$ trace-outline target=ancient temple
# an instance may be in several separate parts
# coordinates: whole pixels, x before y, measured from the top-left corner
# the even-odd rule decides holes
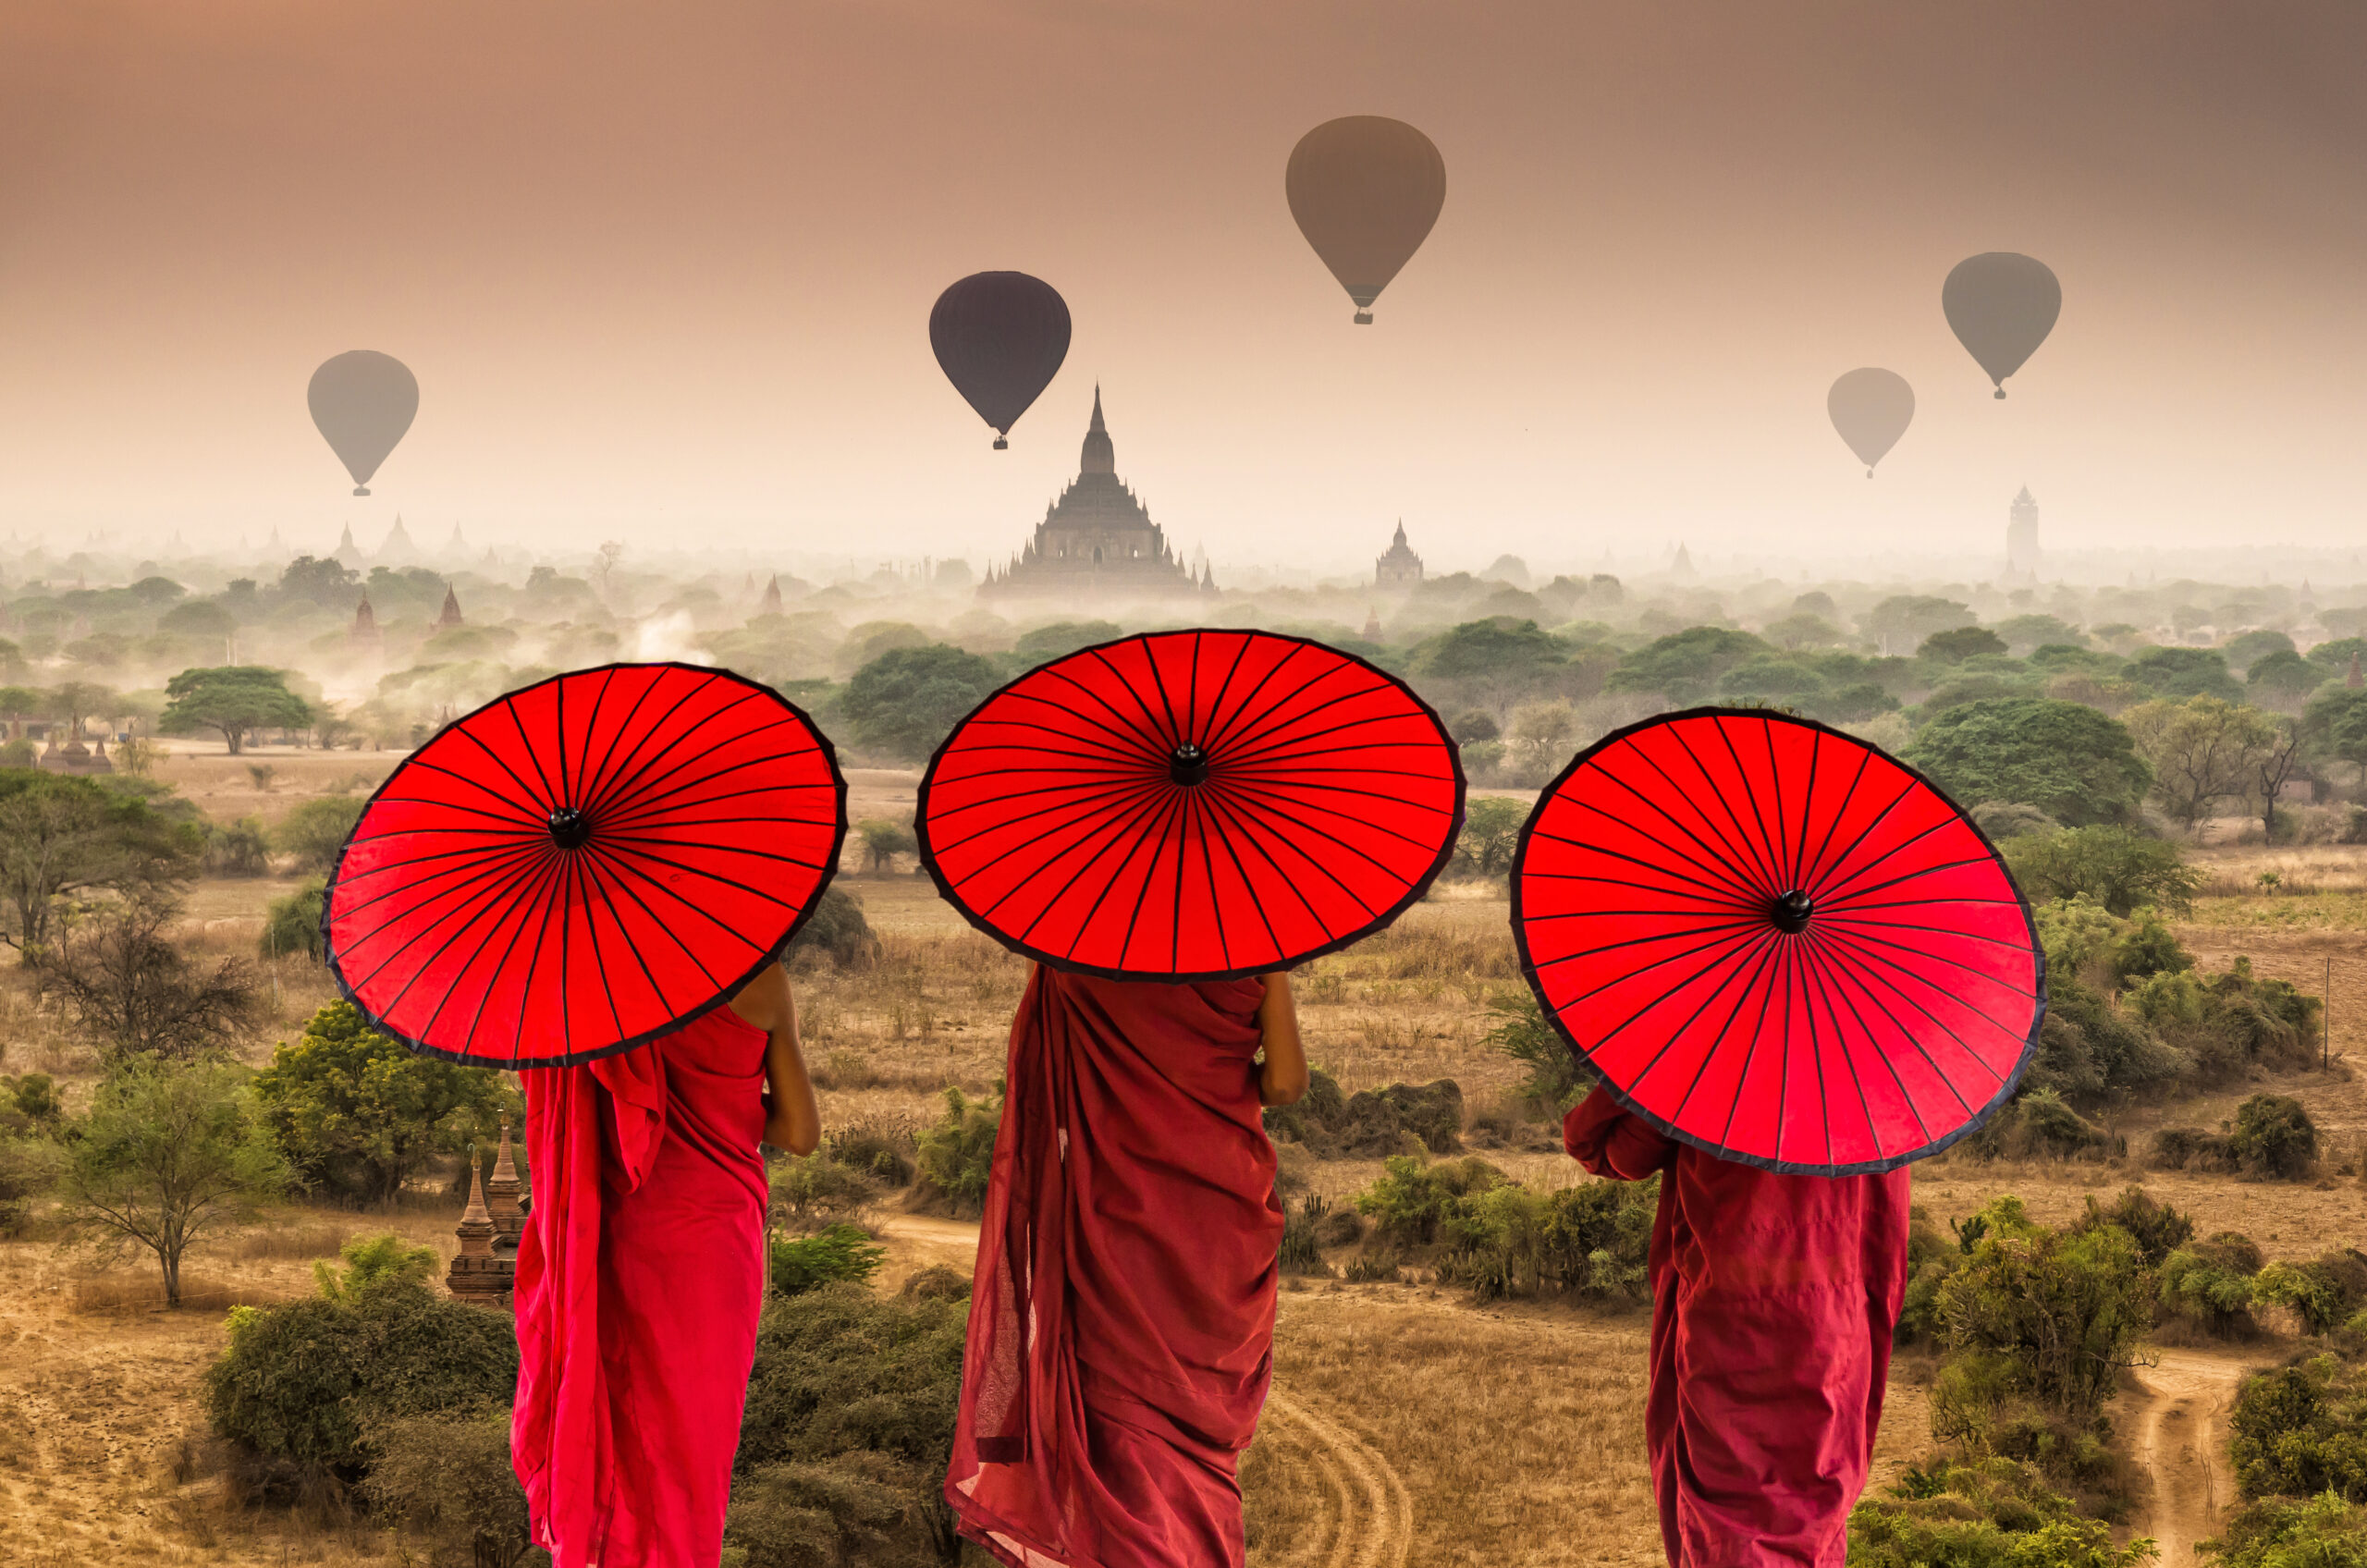
[[[337,563],[350,569],[358,570],[365,564],[364,558],[353,538],[350,524],[343,527],[339,545],[332,556]]]
[[[1376,561],[1376,587],[1409,586],[1422,581],[1424,574],[1423,559],[1410,549],[1402,520],[1398,521],[1391,546]]]
[[[488,1183],[471,1151],[471,1199],[456,1230],[460,1249],[448,1269],[447,1289],[458,1299],[507,1309],[511,1307],[517,1254],[525,1217],[519,1198],[521,1188],[512,1158],[509,1123],[505,1120],[492,1179]]]
[[[1076,600],[1098,597],[1174,597],[1211,595],[1217,592],[1211,570],[1204,566],[1197,577],[1179,558],[1138,496],[1115,474],[1113,444],[1107,429],[1098,386],[1090,423],[1082,447],[1080,472],[1049,507],[1027,545],[1004,569],[990,568],[977,593],[980,598]]]
[[[448,583],[448,592],[435,627],[438,631],[460,627],[464,622],[455,592]]]
[[[778,616],[783,613],[783,599],[778,576],[776,572],[770,578],[761,596],[758,612],[759,616]]]
[[[2009,520],[2006,539],[2006,559],[2005,581],[2011,582],[2035,582],[2040,556],[2039,533],[2039,508],[2026,484],[2009,505]]]
[[[360,599],[348,636],[349,645],[358,650],[374,653],[382,647],[382,635],[376,624],[373,607],[365,590]]]

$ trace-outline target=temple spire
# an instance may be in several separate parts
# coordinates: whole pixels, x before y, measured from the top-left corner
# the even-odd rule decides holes
[[[1080,475],[1107,474],[1114,475],[1114,448],[1103,418],[1099,389],[1097,383],[1092,416],[1083,445],[1080,466]]]

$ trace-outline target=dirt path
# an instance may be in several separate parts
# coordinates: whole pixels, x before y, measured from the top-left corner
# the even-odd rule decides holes
[[[1304,1540],[1289,1561],[1313,1568],[1403,1568],[1410,1550],[1413,1525],[1412,1494],[1386,1456],[1350,1430],[1275,1390],[1269,1393],[1263,1415],[1261,1439],[1279,1437],[1307,1451],[1334,1502],[1323,1527]]]
[[[945,1266],[967,1277],[973,1271],[978,1243],[978,1224],[920,1215],[896,1214],[877,1220],[875,1230],[887,1250],[878,1282],[882,1289],[893,1292],[912,1275],[930,1266]]]
[[[2227,1422],[2240,1380],[2252,1367],[2243,1361],[2190,1351],[2161,1350],[2157,1366],[2138,1368],[2136,1378],[2147,1398],[2131,1412],[2133,1454],[2152,1478],[2152,1497],[2139,1532],[2154,1537],[2160,1548],[2159,1568],[2190,1568],[2197,1561],[2194,1544],[2217,1534],[2223,1511],[2235,1501],[2235,1477],[2226,1453]]]

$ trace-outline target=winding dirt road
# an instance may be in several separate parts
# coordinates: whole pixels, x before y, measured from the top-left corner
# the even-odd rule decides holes
[[[2198,1562],[2194,1545],[2217,1534],[2223,1511],[2235,1501],[2235,1479],[2227,1453],[2228,1420],[2241,1378],[2254,1368],[2245,1361],[2191,1351],[2162,1350],[2156,1366],[2138,1368],[2135,1377],[2146,1398],[2128,1412],[2133,1455],[2152,1477],[2152,1496],[2138,1533],[2153,1537],[2160,1547],[2159,1568],[2191,1568]]]

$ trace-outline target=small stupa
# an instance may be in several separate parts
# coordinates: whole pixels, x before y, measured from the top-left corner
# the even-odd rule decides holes
[[[448,584],[448,590],[435,627],[438,631],[458,628],[463,624],[463,618],[458,603],[455,590]]]
[[[514,1272],[514,1259],[507,1265],[496,1256],[495,1240],[498,1230],[486,1207],[483,1176],[471,1149],[471,1199],[455,1231],[461,1250],[452,1260],[447,1277],[448,1291],[457,1299],[491,1306],[508,1307]]]
[[[526,1214],[520,1199],[523,1187],[513,1160],[509,1121],[505,1118],[501,1121],[498,1151],[487,1190],[489,1214],[497,1231],[496,1254],[506,1258],[505,1269],[513,1268],[516,1252],[521,1237]]]

